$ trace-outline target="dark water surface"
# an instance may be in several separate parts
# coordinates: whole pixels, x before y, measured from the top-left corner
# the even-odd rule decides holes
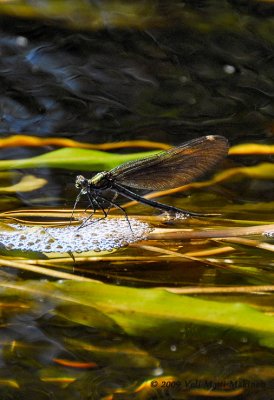
[[[227,137],[231,145],[246,144],[247,154],[234,152],[217,167],[216,174],[226,171],[226,177],[208,186],[193,187],[158,199],[162,202],[193,211],[222,213],[220,218],[182,221],[161,218],[157,211],[140,204],[127,208],[128,214],[153,219],[156,228],[178,230],[187,228],[202,231],[235,228],[235,237],[223,240],[207,237],[169,239],[165,236],[107,253],[75,254],[75,261],[67,255],[13,252],[0,246],[1,310],[0,341],[0,399],[7,399],[163,399],[201,399],[205,398],[274,399],[273,304],[273,234],[244,236],[236,233],[238,228],[273,224],[274,196],[273,140],[274,94],[274,2],[260,0],[111,2],[82,0],[78,2],[28,1],[0,3],[0,158],[5,164],[0,164],[0,212],[11,212],[19,208],[28,214],[34,209],[71,209],[78,193],[74,186],[75,176],[81,173],[89,177],[101,169],[96,156],[89,169],[81,164],[77,148],[56,168],[40,159],[28,166],[18,166],[15,161],[45,154],[67,146],[52,142],[36,145],[16,139],[13,145],[3,141],[14,135],[41,138],[69,138],[80,142],[101,144],[129,140],[154,141],[174,145],[199,136],[217,134]],[[108,150],[113,156],[147,150],[133,145]],[[72,277],[93,279],[109,285],[64,280],[58,272],[70,273]],[[42,271],[35,271],[39,266],[58,273],[55,277]],[[250,148],[251,143],[257,145],[273,145],[267,150]],[[103,170],[113,167],[106,152]],[[44,215],[38,212],[31,220],[43,222]],[[52,153],[56,163],[61,159],[60,153]],[[163,294],[155,289],[164,287],[171,290]],[[169,292],[174,289],[183,291],[176,294]]]

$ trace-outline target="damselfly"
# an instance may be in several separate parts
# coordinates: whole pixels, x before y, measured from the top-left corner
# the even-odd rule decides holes
[[[89,201],[89,207],[92,207],[94,214],[97,209],[101,209],[105,219],[109,211],[112,206],[119,208],[125,215],[128,221],[126,211],[115,201],[118,194],[166,212],[184,214],[185,217],[202,217],[213,216],[218,214],[206,214],[184,210],[182,209],[145,198],[127,188],[153,190],[165,190],[175,188],[189,183],[205,174],[227,155],[229,145],[227,140],[224,136],[210,135],[189,141],[181,145],[148,157],[137,160],[124,163],[108,171],[98,173],[93,177],[88,179],[81,175],[77,176],[75,185],[80,191],[77,197],[73,210],[74,211],[78,202],[83,195],[86,195]],[[105,197],[105,193],[108,189],[113,193],[113,197],[109,199]]]

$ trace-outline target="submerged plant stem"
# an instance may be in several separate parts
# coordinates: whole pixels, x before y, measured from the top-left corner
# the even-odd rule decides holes
[[[237,227],[221,229],[203,230],[178,230],[170,232],[166,232],[165,230],[161,230],[160,232],[156,230],[149,235],[148,239],[156,240],[157,239],[164,239],[168,240],[175,239],[187,239],[210,238],[221,238],[243,236],[256,235],[260,235],[268,231],[274,230],[274,224],[265,225],[246,227]]]
[[[71,280],[85,282],[93,282],[102,283],[99,281],[95,280],[81,276],[76,275],[59,271],[55,271],[48,268],[42,267],[36,265],[34,266],[17,261],[12,261],[7,259],[1,258],[0,259],[0,265],[12,268],[14,268],[30,272],[53,277],[59,279]]]
[[[236,286],[224,287],[220,286],[210,287],[191,287],[177,288],[173,288],[163,287],[166,291],[178,294],[222,294],[229,293],[227,294],[240,293],[245,293],[254,294],[270,292],[274,292],[274,285],[256,285],[252,286]]]

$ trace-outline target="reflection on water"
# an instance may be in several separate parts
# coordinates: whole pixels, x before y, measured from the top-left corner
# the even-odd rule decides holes
[[[226,397],[260,399],[273,397],[273,236],[237,236],[237,228],[273,224],[273,148],[263,152],[249,148],[248,155],[236,152],[220,165],[215,178],[205,177],[206,184],[192,186],[177,193],[169,193],[159,201],[181,208],[206,212],[220,212],[222,216],[213,220],[195,219],[180,221],[162,216],[141,204],[127,208],[128,213],[146,219],[162,232],[161,239],[152,238],[107,254],[77,254],[74,259],[68,256],[10,251],[0,243],[1,280],[0,377],[0,399],[77,399],[198,399],[206,397]],[[122,140],[152,140],[176,145],[194,137],[217,134],[225,135],[232,145],[242,143],[273,144],[273,18],[274,2],[254,0],[147,2],[76,2],[57,2],[43,1],[0,2],[0,81],[0,158],[8,163],[0,173],[0,210],[10,212],[20,207],[20,212],[2,215],[5,223],[15,222],[69,221],[71,209],[64,217],[64,207],[71,208],[77,194],[74,187],[75,176],[82,172],[77,160],[77,150],[64,160],[62,168],[53,168],[49,162],[33,162],[33,157],[46,154],[53,158],[58,143],[36,144],[22,137],[7,145],[1,139],[14,134],[66,138],[92,143],[116,142]],[[166,233],[206,231],[235,228],[236,237],[168,238]],[[108,154],[135,152],[141,148],[125,146],[111,149],[103,157],[107,167],[112,168]],[[98,153],[86,176],[98,172]],[[17,159],[32,160],[30,166],[14,165]],[[32,208],[51,207],[47,214]],[[61,272],[72,279],[62,281]],[[157,287],[166,287],[167,291],[159,292]]]
[[[258,1],[248,1],[245,8],[241,1],[175,2],[158,7],[152,0],[143,4],[139,13],[131,4],[133,14],[127,13],[125,7],[115,11],[116,3],[103,11],[106,2],[90,3],[91,10],[90,19],[106,17],[114,13],[127,21],[128,30],[119,29],[119,21],[111,28],[111,18],[109,29],[74,31],[66,28],[66,16],[70,13],[70,22],[82,17],[80,4],[77,16],[65,1],[63,19],[58,23],[45,26],[42,21],[16,21],[2,16],[0,76],[2,81],[0,130],[3,134],[24,132],[41,136],[50,135],[89,136],[94,141],[106,141],[118,138],[139,137],[168,141],[167,134],[176,135],[172,141],[180,142],[195,135],[220,133],[227,135],[231,138],[249,135],[260,137],[266,134],[265,129],[270,129],[273,115],[273,90],[272,24],[271,13],[273,5]],[[141,30],[129,29],[132,25],[129,15],[145,25]],[[43,1],[38,4],[48,4],[54,10],[54,1]],[[32,2],[29,7],[39,12],[39,7]],[[261,12],[264,6],[269,8],[263,19]],[[10,4],[10,9],[14,11],[17,7]],[[82,2],[86,7],[88,13],[88,2]]]

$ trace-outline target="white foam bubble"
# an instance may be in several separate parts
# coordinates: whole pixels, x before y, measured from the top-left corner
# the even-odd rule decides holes
[[[263,233],[264,235],[265,236],[269,238],[274,238],[274,231],[272,230],[268,230],[270,231],[267,231]]]
[[[127,220],[117,218],[110,219],[106,218],[101,220],[89,222],[81,227],[73,225],[54,227],[45,227],[29,226],[18,224],[8,224],[13,229],[0,232],[0,243],[7,249],[48,253],[55,252],[59,253],[97,251],[108,251],[125,246],[131,243],[144,239],[152,229],[148,224],[134,219],[130,219],[130,226]]]

